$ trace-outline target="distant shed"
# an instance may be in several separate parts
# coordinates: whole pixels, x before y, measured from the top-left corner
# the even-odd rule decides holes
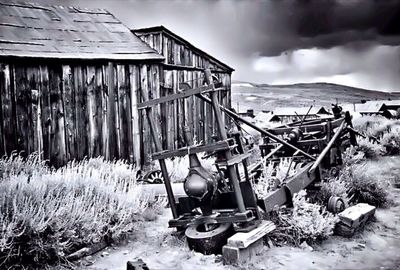
[[[163,63],[163,73],[161,78],[161,95],[166,95],[177,92],[179,88],[179,83],[188,82],[190,87],[197,87],[203,85],[204,81],[204,72],[205,68],[209,68],[222,84],[224,90],[219,92],[219,97],[220,103],[227,107],[231,107],[231,76],[234,69],[221,61],[205,52],[163,26],[152,27],[132,30],[132,32],[138,36],[150,46],[166,58]],[[214,114],[210,105],[195,97],[187,98],[182,110],[177,102],[171,102],[161,108],[163,137],[164,149],[174,149],[184,145],[183,134],[183,123],[185,114],[189,125],[193,128],[196,141],[211,142],[216,131]]]
[[[294,121],[300,120],[304,117],[306,117],[306,119],[313,119],[320,118],[322,114],[323,115],[330,115],[331,113],[323,107],[312,107],[310,110],[310,107],[278,107],[280,108],[276,108],[273,112],[273,116],[270,121],[281,121],[285,120]]]
[[[400,109],[400,100],[387,100],[389,101],[384,101],[384,109],[389,110],[394,110],[396,111]]]
[[[4,2],[0,5],[0,155],[9,154],[14,150],[29,153],[37,151],[42,153],[42,158],[47,159],[56,166],[64,164],[68,160],[104,155],[107,159],[122,158],[139,164],[150,155],[152,144],[148,137],[141,135],[146,128],[146,120],[138,113],[137,106],[140,88],[144,88],[153,97],[160,96],[160,81],[163,76],[161,63],[164,58],[134,34],[110,13],[102,9],[89,10],[72,7],[50,6],[41,6],[36,4]]]
[[[381,114],[381,112],[384,108],[384,101],[368,101],[362,104],[356,104],[356,111],[360,113],[362,115],[374,115]]]

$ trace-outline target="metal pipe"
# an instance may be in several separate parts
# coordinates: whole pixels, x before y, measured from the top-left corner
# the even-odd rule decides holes
[[[323,159],[332,147],[341,133],[345,126],[346,122],[344,120],[338,128],[334,135],[327,145],[320,154],[317,159],[309,170],[309,174],[312,174],[320,164],[321,163]]]
[[[293,145],[280,138],[265,130],[259,127],[240,117],[240,116],[228,109],[219,104],[218,104],[221,110],[231,117],[245,124],[259,132],[264,135],[271,138],[271,139],[297,151],[306,157],[312,160],[316,160],[315,158],[304,151]],[[195,95],[208,103],[212,103],[211,99],[202,95]]]

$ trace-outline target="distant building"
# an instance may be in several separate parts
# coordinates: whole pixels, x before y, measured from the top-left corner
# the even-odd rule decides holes
[[[398,112],[396,111],[400,109],[400,100],[393,100],[387,101],[382,100],[378,101],[368,101],[363,104],[355,104],[354,107],[355,107],[355,111],[361,114],[362,115],[381,115],[386,117],[389,118],[397,117]]]
[[[279,108],[276,108],[273,113],[273,117],[269,120],[274,122],[279,121],[301,121],[303,118],[308,119],[315,119],[320,118],[323,116],[327,116],[331,114],[328,110],[323,107],[312,107],[310,110],[310,107],[283,107]]]
[[[239,116],[248,117],[254,118],[255,116],[254,111],[253,109],[249,109],[245,112],[239,112],[238,114]]]

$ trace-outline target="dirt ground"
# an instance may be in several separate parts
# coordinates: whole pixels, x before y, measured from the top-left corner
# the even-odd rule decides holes
[[[190,251],[183,240],[171,235],[174,230],[167,228],[167,223],[170,216],[168,209],[155,221],[144,225],[142,233],[138,235],[126,245],[107,249],[92,257],[86,258],[79,269],[104,270],[125,270],[127,261],[140,257],[147,264],[150,269],[259,269],[400,269],[400,189],[393,188],[391,192],[395,203],[392,207],[385,209],[376,209],[376,221],[366,225],[364,231],[358,233],[351,239],[334,236],[324,242],[320,245],[313,248],[307,246],[303,248],[283,247],[266,248],[251,264],[240,267],[224,266],[220,256],[207,256]],[[386,164],[399,164],[400,157],[393,157],[382,160]],[[400,168],[396,165],[393,169],[400,173]]]

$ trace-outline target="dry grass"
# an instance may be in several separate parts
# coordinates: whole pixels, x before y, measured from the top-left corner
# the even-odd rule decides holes
[[[70,163],[66,166],[56,170],[49,169],[33,155],[25,161],[17,156],[0,159],[0,168],[2,177],[0,183],[0,269],[10,265],[29,265],[65,262],[67,255],[81,248],[101,241],[112,242],[135,230],[138,221],[142,220],[142,214],[149,205],[148,198],[141,194],[140,186],[136,185],[136,168],[121,161],[108,162],[100,158]]]

